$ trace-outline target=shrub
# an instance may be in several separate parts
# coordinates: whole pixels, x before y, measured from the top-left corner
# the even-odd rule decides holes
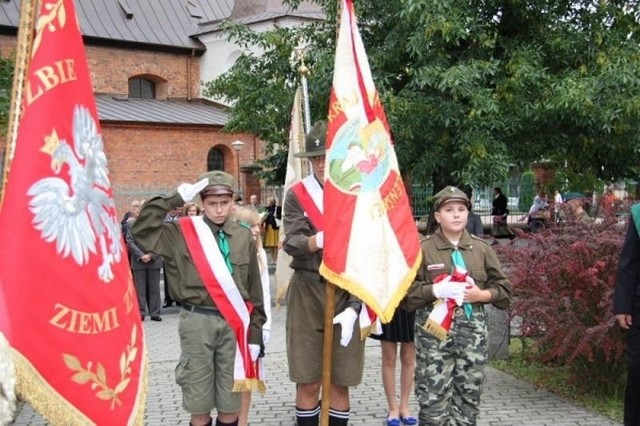
[[[497,251],[510,278],[514,297],[510,312],[511,318],[518,318],[522,338],[532,338],[536,343],[536,350],[527,355],[539,362],[569,367],[577,381],[598,381],[603,385],[617,386],[621,375],[613,376],[612,371],[623,371],[626,340],[614,321],[612,296],[619,257],[627,224],[620,224],[614,215],[608,215],[600,222],[590,221],[586,223],[567,220],[561,224],[551,226],[540,233],[530,234],[520,231],[518,238],[507,245],[498,247]]]
[[[532,171],[527,171],[522,174],[520,184],[520,196],[519,205],[520,211],[528,212],[533,202],[535,194],[534,181],[534,176]]]

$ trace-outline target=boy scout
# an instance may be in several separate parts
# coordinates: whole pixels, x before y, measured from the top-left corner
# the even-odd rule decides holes
[[[163,256],[173,298],[182,303],[179,327],[181,355],[176,371],[176,381],[182,388],[184,409],[191,414],[191,424],[195,426],[212,425],[211,410],[217,409],[216,425],[237,425],[237,413],[240,407],[241,391],[249,390],[255,378],[254,363],[260,352],[262,341],[262,327],[266,318],[263,306],[263,297],[255,244],[250,231],[230,219],[235,183],[233,177],[221,171],[213,171],[200,176],[196,184],[185,183],[169,194],[152,198],[146,203],[132,229],[137,242],[147,250]],[[199,192],[205,215],[184,217],[176,222],[165,222],[164,218],[172,207],[191,201]],[[244,366],[240,371],[234,371],[234,363]]]
[[[417,310],[415,322],[416,328],[415,339],[416,351],[415,390],[420,406],[419,425],[476,424],[484,374],[488,356],[487,329],[483,305],[489,303],[500,309],[508,308],[511,296],[511,287],[492,248],[480,238],[469,234],[466,227],[470,203],[466,194],[457,188],[449,186],[436,194],[434,209],[438,227],[433,235],[425,237],[421,242],[424,260],[407,295],[406,306],[408,310]]]
[[[288,290],[286,327],[287,337],[287,350],[290,379],[296,383],[296,412],[297,426],[318,426],[320,413],[319,394],[321,387],[325,298],[325,281],[319,274],[324,239],[322,230],[324,166],[325,156],[326,122],[317,122],[306,137],[305,151],[295,156],[308,158],[313,168],[313,173],[293,186],[286,194],[283,222],[287,232],[282,247],[292,258],[291,267],[294,271]],[[343,289],[336,289],[334,324],[340,324],[340,333],[336,327],[334,334],[331,379],[329,422],[330,426],[347,425],[349,417],[349,387],[361,383],[364,363],[364,342],[358,337],[351,339],[362,303]]]

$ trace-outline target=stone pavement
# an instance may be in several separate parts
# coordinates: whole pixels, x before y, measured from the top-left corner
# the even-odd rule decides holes
[[[615,425],[618,424],[574,405],[565,400],[494,369],[488,368],[478,425],[549,425],[558,426],[571,425],[596,426]],[[144,325],[150,363],[149,376],[149,390],[145,425],[188,425],[188,415],[181,409],[181,392],[174,380],[174,368],[179,357],[178,320],[179,307],[172,307],[164,310],[162,322],[145,321]],[[267,392],[263,395],[254,393],[250,415],[250,424],[264,426],[293,425],[294,417],[293,411],[295,396],[295,386],[289,382],[286,357],[284,320],[286,308],[273,311],[273,327],[265,361],[267,372]],[[379,342],[369,338],[366,347],[366,362],[363,383],[352,390],[351,409],[351,424],[383,426],[387,407],[380,377],[380,355]],[[48,424],[25,403],[19,410],[14,425],[43,425]],[[417,405],[412,394],[412,412],[417,415]]]

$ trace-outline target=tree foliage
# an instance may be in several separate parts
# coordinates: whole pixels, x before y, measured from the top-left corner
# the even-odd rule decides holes
[[[402,172],[417,182],[432,183],[435,190],[449,183],[489,184],[503,180],[511,163],[527,170],[529,162],[542,159],[568,165],[565,173],[577,186],[583,177],[607,181],[637,177],[640,157],[640,66],[639,3],[634,1],[587,1],[533,0],[526,2],[507,0],[395,0],[356,1],[356,11],[376,86],[380,92],[396,141],[396,148]],[[281,148],[286,141],[293,92],[299,78],[291,61],[294,46],[308,45],[307,62],[311,70],[309,90],[314,120],[325,116],[332,75],[335,44],[336,0],[320,0],[327,13],[327,21],[296,29],[281,28],[260,35],[238,25],[227,25],[228,36],[244,46],[259,45],[261,55],[247,53],[225,75],[206,85],[206,94],[233,102],[228,131],[249,131]],[[285,152],[275,149],[265,164],[269,169],[282,171],[273,180],[281,182]]]
[[[14,68],[14,61],[13,57],[6,57],[0,56],[0,137],[4,137],[6,135],[10,108],[12,88]]]

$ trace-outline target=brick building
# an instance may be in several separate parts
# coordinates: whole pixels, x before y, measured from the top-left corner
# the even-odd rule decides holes
[[[155,194],[172,189],[182,182],[193,182],[198,175],[210,170],[223,170],[239,178],[239,189],[244,194],[260,194],[261,183],[255,176],[255,163],[264,153],[264,143],[251,135],[221,133],[226,120],[225,105],[201,97],[202,81],[210,80],[228,69],[239,55],[237,47],[212,35],[217,33],[217,23],[226,18],[240,19],[267,29],[289,14],[278,1],[208,0],[82,0],[75,3],[85,44],[110,172],[110,177],[119,214],[125,213],[132,199],[145,199]],[[15,47],[20,0],[0,1],[0,53],[7,57]],[[203,65],[211,69],[212,64],[225,64],[212,72],[202,72]],[[208,39],[211,49],[199,39],[199,33]],[[0,149],[4,152],[4,141],[0,141]]]

